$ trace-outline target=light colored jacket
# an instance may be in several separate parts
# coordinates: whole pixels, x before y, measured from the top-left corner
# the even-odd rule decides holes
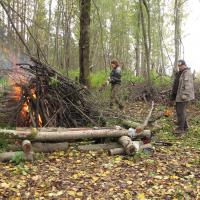
[[[180,77],[179,82],[178,90],[177,93],[176,98],[176,102],[184,102],[193,100],[195,97],[194,92],[194,88],[193,77],[191,72],[190,69],[185,69],[187,70],[184,70]]]

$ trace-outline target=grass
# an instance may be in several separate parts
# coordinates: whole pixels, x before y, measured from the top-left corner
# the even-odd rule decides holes
[[[95,89],[100,87],[108,78],[110,74],[110,71],[106,72],[103,70],[97,70],[99,71],[94,71],[90,73],[90,77],[91,87]],[[133,71],[128,69],[129,70],[123,70],[122,73],[122,82],[126,84],[127,83],[131,82],[136,83],[140,83],[144,82],[144,78],[142,76],[138,76],[134,75]],[[154,71],[152,71],[151,74],[151,79],[154,85],[157,86],[163,85],[167,85],[171,84],[171,77],[169,76],[161,76]],[[79,69],[72,69],[74,70],[69,70],[68,75],[72,80],[77,80],[79,77]],[[64,71],[63,74],[66,74]]]
[[[0,77],[0,98],[2,96],[5,90],[9,87],[7,79],[4,77]]]

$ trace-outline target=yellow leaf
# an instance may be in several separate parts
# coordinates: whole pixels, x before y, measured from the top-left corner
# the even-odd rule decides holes
[[[64,156],[65,152],[63,151],[62,150],[59,154],[60,156]]]
[[[75,179],[77,179],[79,177],[78,174],[74,174],[73,177]]]
[[[9,188],[9,184],[8,184],[4,182],[3,183],[2,182],[0,186],[4,188]]]
[[[121,156],[117,156],[115,159],[116,164],[117,163],[121,161],[122,159],[122,157]]]
[[[95,176],[93,177],[92,178],[95,183],[99,178]]]
[[[132,199],[132,195],[129,190],[125,189],[124,192],[126,196],[127,199]]]
[[[109,191],[112,192],[113,190],[113,188],[110,188]]]
[[[177,179],[180,178],[174,175],[169,177],[172,179]]]
[[[139,193],[137,196],[137,200],[145,200],[145,194],[143,193]]]
[[[130,185],[132,184],[132,181],[127,181],[127,184]]]
[[[69,195],[75,197],[76,193],[77,192],[71,190],[67,192]]]
[[[83,192],[77,192],[77,196],[82,197],[83,196]]]
[[[186,167],[190,168],[192,165],[188,163],[186,163]]]

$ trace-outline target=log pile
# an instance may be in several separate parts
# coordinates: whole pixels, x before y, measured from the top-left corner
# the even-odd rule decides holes
[[[96,126],[101,126],[104,124],[103,120],[99,115],[99,114],[91,102],[87,98],[88,94],[87,90],[83,87],[67,78],[50,66],[45,64],[34,58],[31,58],[31,63],[21,63],[17,64],[20,70],[14,70],[10,76],[14,76],[13,79],[17,80],[16,76],[21,76],[20,81],[14,82],[10,88],[10,91],[6,92],[4,96],[4,100],[0,99],[1,109],[1,118],[8,123],[20,127],[30,127],[28,126],[37,127],[80,127],[89,125]]]
[[[34,153],[39,152],[47,153],[57,151],[67,151],[69,147],[70,142],[78,141],[84,139],[107,138],[111,138],[115,139],[115,142],[106,144],[97,144],[81,145],[77,148],[84,151],[89,150],[100,150],[104,149],[108,150],[110,155],[122,154],[131,155],[145,148],[146,148],[142,140],[144,138],[151,138],[150,130],[142,130],[141,132],[137,133],[135,129],[129,129],[129,130],[121,128],[122,129],[116,128],[75,128],[71,129],[65,128],[56,128],[58,129],[44,128],[38,129],[36,132],[28,128],[24,129],[21,128],[20,130],[8,130],[0,129],[0,138],[6,138],[10,140],[17,140],[17,143],[8,145],[7,150],[12,152],[0,153],[0,161],[10,161],[17,153],[17,151],[22,150],[22,154],[23,160],[32,161],[34,158]],[[136,132],[133,135],[133,130]]]
[[[152,102],[151,108],[143,124],[133,123],[128,123],[134,125],[134,128],[125,129],[118,126],[114,128],[101,128],[97,127],[91,128],[34,128],[19,128],[16,130],[12,130],[0,129],[0,138],[6,138],[7,140],[11,140],[24,141],[20,143],[19,141],[20,145],[9,145],[7,150],[13,150],[10,152],[0,154],[0,161],[8,161],[16,154],[16,150],[23,150],[23,160],[29,160],[33,159],[33,152],[51,152],[60,150],[67,151],[70,142],[78,141],[87,139],[88,140],[99,138],[112,138],[116,142],[109,144],[101,144],[91,145],[93,144],[78,147],[81,150],[98,150],[107,149],[110,155],[122,154],[131,155],[141,150],[149,148],[152,149],[154,148],[149,146],[147,148],[145,145],[146,141],[150,142],[151,134],[150,130],[145,130],[149,120],[154,107],[154,102]]]

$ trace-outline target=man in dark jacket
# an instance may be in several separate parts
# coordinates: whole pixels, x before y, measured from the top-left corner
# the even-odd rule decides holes
[[[176,102],[177,126],[178,125],[177,129],[175,130],[175,134],[176,134],[180,135],[186,133],[184,132],[188,129],[188,125],[186,117],[186,107],[189,101],[193,100],[195,98],[194,95],[194,90],[193,77],[190,70],[187,66],[184,60],[179,60],[178,62],[178,66],[179,70],[175,75],[175,77],[172,89],[171,100]]]
[[[117,104],[120,110],[121,109],[122,111],[123,107],[122,103],[120,99],[121,99],[120,93],[121,77],[121,69],[117,60],[112,60],[111,62],[112,70],[110,74],[109,80],[107,81],[109,81],[111,85],[111,89],[110,104],[111,109],[114,105],[115,104]]]

